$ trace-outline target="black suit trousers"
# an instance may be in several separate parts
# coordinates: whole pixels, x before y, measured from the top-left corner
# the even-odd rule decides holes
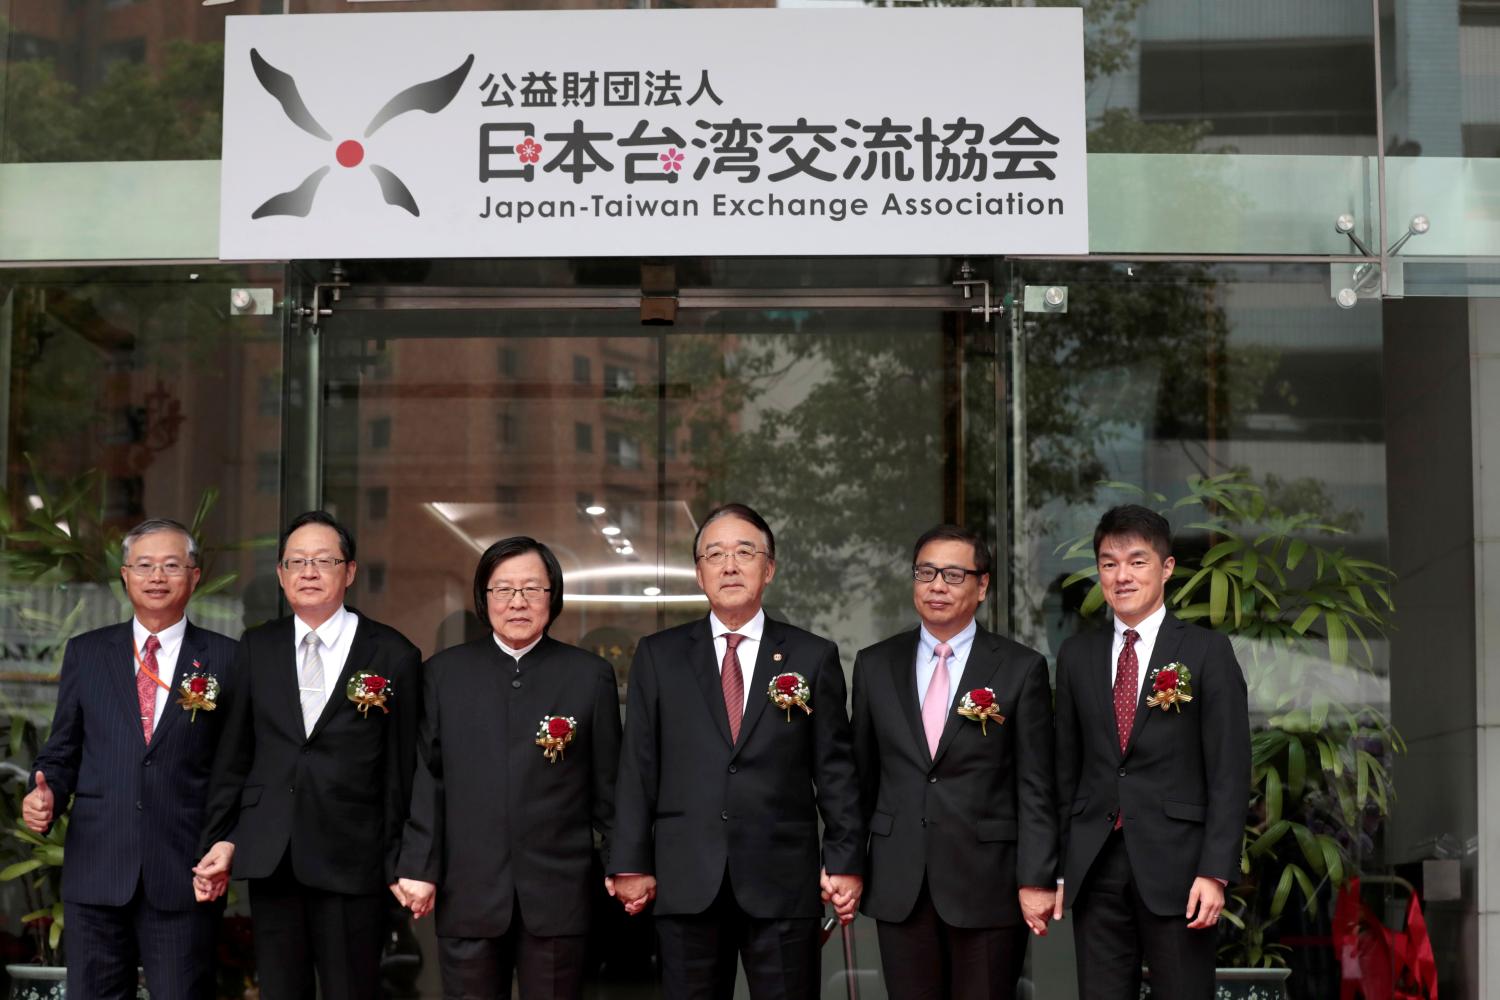
[[[1214,995],[1216,929],[1189,930],[1184,912],[1165,917],[1153,913],[1142,900],[1126,850],[1123,832],[1117,829],[1109,835],[1084,880],[1073,907],[1074,929],[1080,1000],[1136,1000],[1139,994],[1142,958],[1149,967],[1154,1000],[1210,1000]]]
[[[987,928],[959,928],[943,922],[934,905],[925,877],[910,916],[901,922],[877,921],[877,927],[883,972],[890,1000],[1015,1000],[1027,946],[1028,929],[1025,924]]]
[[[217,995],[215,977],[215,937],[224,904],[200,904],[192,909],[164,910],[151,905],[141,885],[123,907],[64,901],[64,919],[67,929],[67,996],[99,1000],[134,1000],[137,994],[138,969],[143,969],[152,1000],[211,1000]]]
[[[387,893],[345,894],[311,888],[296,882],[288,855],[269,877],[248,880],[258,978],[262,997],[273,1000],[378,1000]]]
[[[444,1000],[510,1000],[513,977],[518,977],[520,1000],[577,1000],[581,995],[587,938],[586,934],[539,936],[528,932],[517,900],[507,933],[496,937],[470,938],[439,936],[437,940]]]
[[[727,872],[717,896],[706,912],[689,915],[655,916],[663,978],[664,1000],[731,1000],[734,994],[737,958],[743,960],[751,1000],[817,1000],[821,971],[819,921],[817,917],[773,919],[752,918],[743,911],[736,900]]]

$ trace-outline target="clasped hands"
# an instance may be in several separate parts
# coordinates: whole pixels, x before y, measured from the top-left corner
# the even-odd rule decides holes
[[[605,878],[605,888],[611,896],[620,900],[628,915],[638,915],[655,898],[657,885],[655,876],[643,874],[621,874]],[[862,878],[852,875],[830,875],[823,869],[820,873],[820,893],[824,902],[833,904],[840,923],[847,924],[854,919],[862,890]]]

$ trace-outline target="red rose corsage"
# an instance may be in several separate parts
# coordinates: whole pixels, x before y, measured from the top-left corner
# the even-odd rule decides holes
[[[191,712],[190,722],[195,722],[197,710],[212,711],[217,708],[217,702],[220,692],[220,683],[215,675],[203,671],[201,663],[195,659],[192,663],[192,672],[185,677],[178,688],[181,696],[177,701],[178,705]]]
[[[387,700],[394,695],[394,687],[387,678],[368,671],[358,671],[350,680],[346,688],[346,695],[356,706],[359,712],[367,717],[368,710],[375,706],[388,715]]]
[[[572,717],[550,716],[543,717],[539,725],[535,742],[538,746],[543,748],[544,754],[549,763],[555,763],[564,756],[564,750],[572,741],[576,732],[576,719]]]
[[[1164,711],[1171,707],[1180,713],[1182,703],[1193,701],[1190,687],[1191,675],[1187,666],[1180,662],[1174,662],[1163,667],[1154,675],[1152,688],[1153,692],[1147,699],[1146,703],[1149,708],[1160,708]]]
[[[805,714],[811,715],[810,700],[810,688],[806,679],[799,673],[789,672],[776,675],[772,680],[768,689],[769,698],[777,708],[785,710],[787,722],[791,720],[790,712],[793,707],[801,708]]]
[[[982,736],[987,734],[986,726],[988,721],[995,721],[999,725],[1005,723],[1005,717],[1000,714],[993,689],[986,687],[971,690],[963,695],[956,710],[958,714],[966,718],[980,723]]]

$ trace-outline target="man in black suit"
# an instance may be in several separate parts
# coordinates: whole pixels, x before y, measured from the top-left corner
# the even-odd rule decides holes
[[[870,843],[862,910],[876,919],[886,985],[893,1000],[1014,998],[1026,950],[1027,928],[1045,935],[1055,895],[1057,823],[1054,790],[1051,688],[1045,659],[1035,651],[979,627],[974,616],[990,585],[991,554],[985,541],[971,529],[945,524],[923,534],[913,550],[913,598],[921,625],[861,651],[855,660],[852,729]]]
[[[1132,504],[1107,510],[1095,531],[1094,546],[1101,588],[1115,619],[1110,631],[1071,637],[1059,651],[1056,692],[1058,781],[1065,882],[1057,892],[1056,917],[1066,903],[1073,907],[1080,995],[1089,1000],[1132,1000],[1138,995],[1142,957],[1150,969],[1153,995],[1164,1000],[1204,1000],[1214,993],[1215,931],[1229,881],[1237,875],[1251,779],[1246,682],[1225,635],[1180,621],[1165,609],[1164,588],[1174,569],[1169,523],[1158,513]]]
[[[418,650],[395,630],[345,608],[344,596],[356,573],[354,541],[332,516],[317,510],[296,517],[280,536],[278,577],[293,614],[245,632],[235,666],[240,683],[216,760],[195,886],[202,899],[221,895],[230,876],[248,879],[261,995],[278,1000],[313,1000],[316,985],[323,1000],[353,1000],[377,997],[387,886],[403,903],[395,867],[409,807],[421,697]]]
[[[189,623],[183,614],[200,577],[197,544],[183,524],[155,518],[137,525],[123,540],[121,579],[135,612],[132,621],[91,631],[68,641],[51,735],[37,757],[32,789],[23,801],[23,819],[34,832],[45,832],[72,799],[62,891],[68,938],[68,994],[100,1000],[135,997],[138,966],[143,968],[152,998],[205,1000],[214,996],[214,938],[222,906],[195,901],[191,874],[208,791],[209,765],[222,730],[223,705],[230,696],[234,641]]]
[[[670,1000],[732,997],[739,957],[753,999],[817,997],[820,977],[820,890],[845,920],[851,919],[859,897],[863,839],[842,669],[834,643],[765,616],[761,599],[775,572],[775,537],[762,517],[746,505],[730,504],[712,511],[699,528],[694,545],[698,581],[712,609],[708,617],[649,636],[639,642],[630,671],[625,734],[617,796],[616,834],[608,868],[610,888],[634,913],[654,896],[664,994]],[[825,826],[820,850],[818,816]]]
[[[437,654],[423,668],[423,718],[418,741],[420,759],[398,872],[415,917],[435,909],[444,998],[451,1000],[510,998],[513,972],[518,972],[521,1000],[574,1000],[580,995],[591,899],[599,884],[592,879],[595,833],[608,851],[621,732],[618,697],[612,667],[600,657],[547,635],[563,608],[563,572],[551,549],[529,537],[513,537],[494,543],[481,556],[474,577],[474,607],[492,634]]]

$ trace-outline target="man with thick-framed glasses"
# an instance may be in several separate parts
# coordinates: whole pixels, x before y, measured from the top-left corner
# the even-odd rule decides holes
[[[913,548],[913,599],[920,625],[860,651],[855,661],[852,722],[864,817],[871,832],[863,911],[876,919],[887,989],[892,999],[939,997],[961,1000],[1005,1000],[1016,996],[1029,932],[1044,936],[1054,903],[1057,850],[1051,691],[1046,661],[1039,653],[979,626],[975,615],[989,588],[992,558],[985,540],[970,528],[942,524],[921,535]]]
[[[223,727],[223,706],[231,697],[235,641],[190,623],[184,613],[200,577],[197,541],[180,522],[154,518],[137,525],[123,539],[121,578],[134,612],[132,620],[78,635],[66,645],[51,736],[36,758],[30,793],[23,800],[23,820],[32,831],[45,832],[72,800],[62,894],[68,937],[68,996],[133,998],[140,967],[152,996],[207,1000],[215,995],[214,940],[222,906],[195,900],[191,872],[208,791],[211,761]]]
[[[345,607],[344,597],[356,574],[355,543],[347,530],[326,512],[312,511],[294,518],[282,533],[278,550],[278,577],[292,615],[246,631],[239,648],[236,672],[242,679],[215,762],[201,860],[193,872],[200,899],[218,898],[231,875],[248,880],[260,990],[265,997],[310,1000],[316,995],[361,1000],[377,998],[388,891],[406,905],[395,871],[410,803],[421,698],[419,651],[397,631]]]
[[[616,795],[616,835],[607,870],[609,889],[635,914],[654,899],[664,995],[671,1000],[732,996],[738,960],[743,962],[752,1000],[815,998],[819,995],[822,900],[831,901],[842,920],[851,920],[859,900],[863,839],[842,669],[835,643],[766,616],[761,602],[776,570],[774,535],[762,516],[743,504],[726,504],[707,515],[694,541],[697,580],[711,607],[707,617],[641,639],[629,676],[626,725]]]

